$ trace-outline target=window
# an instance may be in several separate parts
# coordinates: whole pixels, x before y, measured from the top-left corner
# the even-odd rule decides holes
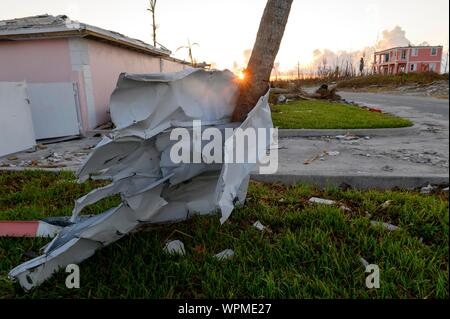
[[[406,56],[407,52],[406,50],[402,50],[401,54],[401,58],[402,60],[406,60]]]
[[[415,64],[411,64],[410,67],[410,71],[414,72],[415,70],[416,72],[417,66],[416,64]]]
[[[384,62],[389,62],[389,53],[386,53],[385,56]]]
[[[411,56],[418,56],[418,50],[419,52],[418,48],[413,48],[411,52]]]
[[[434,63],[430,63],[429,66],[429,71],[434,72],[436,71],[436,64]]]
[[[431,48],[431,56],[436,56],[437,54],[437,48]]]

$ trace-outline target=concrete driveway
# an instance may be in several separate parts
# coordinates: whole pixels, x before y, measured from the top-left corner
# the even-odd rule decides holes
[[[381,188],[399,187],[412,188],[428,183],[448,183],[449,165],[449,101],[434,98],[389,94],[339,92],[346,100],[380,108],[387,112],[411,119],[418,127],[417,133],[407,136],[365,137],[355,140],[347,140],[334,137],[288,138],[280,139],[279,162],[278,176],[261,176],[257,178],[266,181],[278,181],[291,182],[306,181],[315,183],[319,185],[330,184],[338,185],[343,182],[357,187],[366,188],[376,187]],[[305,161],[313,160],[310,164],[305,165]],[[334,156],[327,155],[327,151]]]

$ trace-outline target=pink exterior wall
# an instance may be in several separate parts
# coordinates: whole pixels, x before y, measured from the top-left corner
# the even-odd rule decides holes
[[[173,72],[182,70],[186,67],[182,64],[166,60],[161,63],[159,58],[94,40],[80,39],[83,43],[87,43],[88,61],[74,62],[74,56],[78,56],[76,52],[71,52],[70,39],[41,39],[37,40],[6,41],[0,43],[0,81],[17,82],[25,81],[31,83],[46,83],[73,82],[77,84],[81,119],[83,131],[86,131],[109,120],[109,98],[115,87],[120,73],[125,72],[134,73]],[[88,108],[95,111],[95,123],[89,124],[89,113]],[[79,50],[84,50],[82,46]]]
[[[25,81],[33,83],[71,82],[72,71],[69,52],[68,39],[52,39],[50,40],[7,41],[0,43],[0,81]]]
[[[88,40],[89,59],[92,77],[94,100],[96,112],[96,120],[98,125],[109,121],[109,102],[111,94],[116,86],[119,75],[123,72],[136,73],[170,72],[183,70],[183,65],[169,61],[163,61],[163,70],[161,70],[160,58],[154,57],[148,55],[123,48],[92,40]]]
[[[409,55],[410,57],[410,62],[422,61],[427,62],[428,62],[432,61],[441,63],[442,53],[442,48],[438,46],[437,50],[437,54],[434,56],[431,55],[431,48],[419,48],[417,56],[412,56],[411,52]],[[410,52],[413,50],[409,48]]]
[[[402,71],[407,72],[420,72],[431,71],[431,66],[434,65],[434,72],[440,73],[442,56],[442,47],[409,47],[405,48],[393,48],[393,49],[375,53],[374,58],[374,70],[378,73],[397,73]],[[417,55],[413,57],[412,53],[413,49],[417,49]],[[406,50],[406,55],[405,59],[402,59],[402,52]],[[431,55],[432,48],[436,49],[436,55]],[[389,61],[385,61],[385,54],[389,54]]]
[[[84,92],[84,83],[80,72],[72,70],[70,55],[69,43],[68,39],[40,39],[38,40],[32,40],[10,41],[0,42],[0,81],[25,81],[29,83],[47,83],[74,82],[78,85],[80,112],[82,122],[83,130],[87,130],[87,107]]]
[[[163,60],[163,72],[175,72],[182,71],[186,66],[184,67],[182,64],[175,62],[167,60]]]

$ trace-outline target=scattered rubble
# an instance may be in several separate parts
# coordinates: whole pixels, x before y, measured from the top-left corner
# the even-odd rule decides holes
[[[33,149],[5,157],[0,158],[0,167],[13,168],[34,168],[38,169],[71,168],[74,170],[79,167],[82,163],[92,151],[95,146],[102,138],[88,137],[81,139],[72,139],[68,141],[46,144],[39,143]]]
[[[444,154],[441,154],[435,151],[431,151],[415,152],[409,149],[392,149],[388,151],[381,151],[376,154],[378,156],[382,156],[394,159],[395,160],[401,160],[410,162],[416,164],[425,164],[433,166],[447,168],[449,167],[448,162]]]
[[[332,156],[336,156],[340,155],[340,152],[338,151],[329,151],[328,150],[327,155]]]
[[[314,94],[309,96],[318,99],[325,99],[329,100],[338,101],[342,99],[337,93],[337,89],[336,85],[329,86],[326,84],[322,84],[315,92]]]
[[[337,135],[336,138],[340,140],[344,140],[348,141],[355,140],[359,140],[360,138],[361,137],[348,133],[344,135]]]
[[[400,87],[395,90],[396,93],[401,92],[409,95],[430,96],[444,98],[449,96],[449,82],[444,80],[442,81],[435,81],[431,83],[427,84],[423,84],[417,83],[408,85],[404,85]]]
[[[325,161],[325,156],[336,156],[340,155],[340,152],[338,151],[329,151],[325,150],[320,153],[314,156],[314,157],[304,161],[304,165],[308,165],[311,164],[317,160],[324,161]]]

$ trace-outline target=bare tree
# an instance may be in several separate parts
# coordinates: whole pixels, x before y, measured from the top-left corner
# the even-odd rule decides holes
[[[191,43],[189,39],[188,40],[188,44],[184,46],[177,48],[176,52],[182,49],[187,49],[188,51],[188,53],[189,59],[192,65],[195,65],[196,63],[196,61],[193,56],[192,49],[195,46],[199,46],[199,44],[197,43]]]
[[[152,33],[153,40],[153,44],[155,48],[157,46],[156,33],[158,27],[156,23],[156,16],[155,18],[157,0],[149,0],[149,8],[146,10],[150,11],[150,12],[152,16],[152,26],[153,34]]]
[[[231,120],[238,122],[243,121],[249,112],[256,104],[260,97],[266,93],[269,87],[271,73],[274,65],[274,61],[278,53],[281,42],[288,19],[293,0],[268,0],[262,17],[256,39],[248,65],[245,71],[245,79],[241,81],[239,97]]]

